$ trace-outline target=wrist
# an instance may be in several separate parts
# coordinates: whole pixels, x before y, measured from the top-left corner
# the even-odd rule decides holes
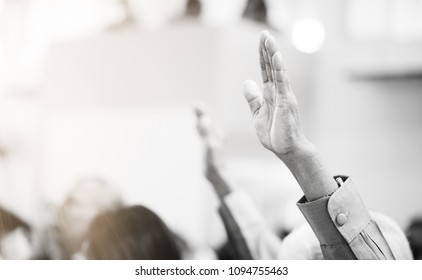
[[[319,154],[316,147],[310,142],[306,140],[305,140],[300,144],[296,145],[292,150],[287,153],[282,154],[278,153],[274,154],[287,165],[295,164],[299,162],[313,158],[319,155]]]
[[[321,157],[315,146],[308,141],[306,144],[296,149],[290,153],[282,155],[277,155],[289,169],[297,180],[305,195],[308,201],[312,201],[331,194],[337,189],[337,184],[324,165]]]
[[[219,169],[214,166],[207,166],[204,173],[205,173],[205,177],[212,183],[216,183],[221,181],[222,177],[219,171]]]
[[[214,166],[208,166],[205,172],[205,176],[207,179],[214,187],[219,194],[224,194],[224,195],[230,192],[230,189],[227,183],[225,178],[226,176],[222,173],[220,169]]]

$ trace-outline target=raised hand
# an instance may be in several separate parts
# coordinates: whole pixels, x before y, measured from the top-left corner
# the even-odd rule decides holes
[[[314,145],[309,142],[305,137],[299,121],[297,101],[289,82],[281,55],[277,48],[274,38],[270,35],[268,31],[263,31],[260,38],[259,51],[261,72],[264,85],[262,93],[255,82],[249,80],[244,83],[244,95],[250,107],[252,113],[254,126],[259,139],[262,145],[274,153],[285,163],[296,179],[301,187],[306,197],[309,201],[317,199],[330,194],[336,190],[337,186],[334,180],[323,164],[321,158]]]
[[[244,95],[250,107],[252,113],[254,126],[259,139],[263,146],[273,152],[282,159],[292,153],[300,152],[311,147],[304,135],[300,125],[297,106],[297,100],[290,86],[281,54],[278,50],[274,39],[267,31],[263,31],[260,38],[259,49],[260,65],[264,87],[262,93],[255,82],[251,80],[245,81],[244,86]]]
[[[220,200],[224,200],[224,197],[230,193],[231,189],[228,184],[222,173],[223,161],[222,153],[223,141],[223,135],[221,131],[219,131],[206,111],[204,105],[197,103],[194,107],[197,122],[196,123],[197,129],[205,148],[205,166],[204,175],[212,185]]]
[[[220,169],[223,165],[222,158],[223,136],[222,132],[218,129],[207,112],[203,104],[198,103],[194,105],[194,109],[196,116],[196,127],[205,148],[205,175],[209,180],[210,174]]]

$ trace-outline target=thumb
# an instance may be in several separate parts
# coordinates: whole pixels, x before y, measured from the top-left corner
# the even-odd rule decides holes
[[[259,108],[261,107],[262,101],[262,95],[259,89],[257,84],[252,80],[246,80],[243,84],[243,94],[248,103],[252,113],[254,115]]]

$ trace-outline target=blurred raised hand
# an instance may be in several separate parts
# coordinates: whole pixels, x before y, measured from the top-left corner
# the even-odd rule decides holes
[[[218,171],[224,166],[223,161],[223,156],[222,154],[224,138],[223,134],[219,128],[214,124],[204,104],[198,103],[194,104],[194,109],[196,117],[196,127],[202,141],[203,145],[205,149],[205,176],[210,180],[214,173]]]

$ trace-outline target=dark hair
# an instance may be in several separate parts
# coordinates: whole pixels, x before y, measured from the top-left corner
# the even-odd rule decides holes
[[[133,206],[131,207],[126,207],[113,211],[103,213],[96,217],[92,222],[89,231],[89,241],[87,257],[91,259],[112,259],[129,260],[133,259],[144,260],[150,259],[155,260],[166,260],[181,259],[181,254],[177,246],[172,233],[158,215],[144,206]]]
[[[409,243],[414,259],[418,259],[421,260],[422,258],[422,215],[421,217],[417,217],[412,219],[410,224],[406,232],[406,235],[408,239]]]

